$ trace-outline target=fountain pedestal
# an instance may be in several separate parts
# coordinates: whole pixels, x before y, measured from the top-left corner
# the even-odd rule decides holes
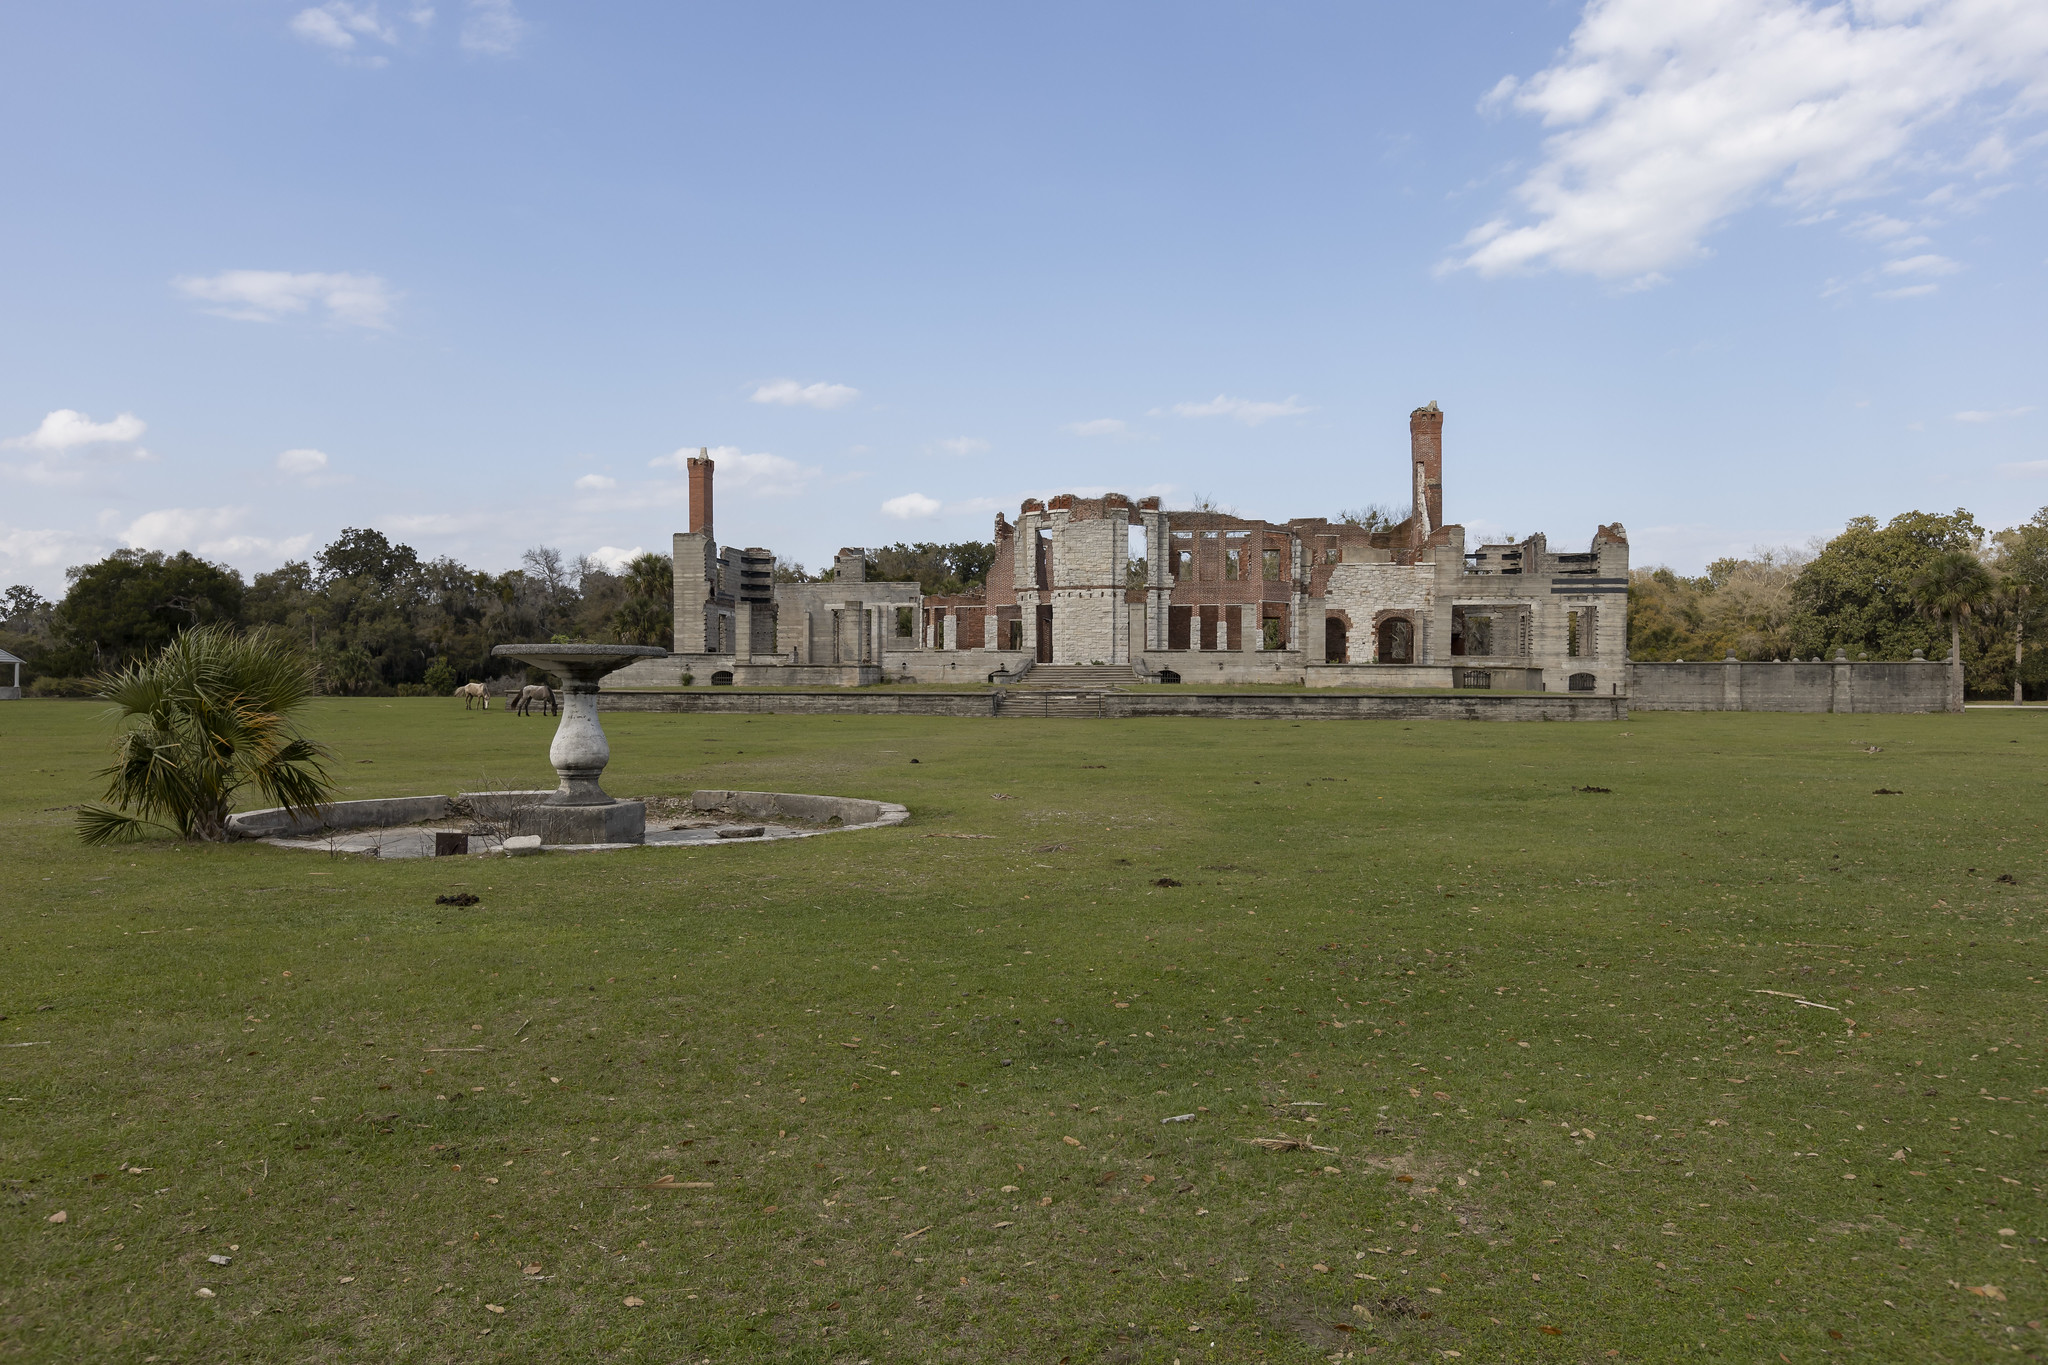
[[[537,804],[513,808],[508,821],[510,835],[539,835],[543,844],[608,844],[645,842],[645,808],[643,802],[617,801],[602,790],[598,780],[609,761],[609,747],[598,720],[596,701],[602,676],[645,658],[665,657],[669,651],[651,646],[588,644],[513,644],[494,647],[493,656],[513,659],[555,674],[562,682],[561,716],[548,755],[560,778],[560,787]]]

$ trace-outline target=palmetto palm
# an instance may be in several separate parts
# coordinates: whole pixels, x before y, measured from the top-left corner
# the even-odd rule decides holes
[[[244,636],[226,627],[210,626],[184,631],[155,656],[97,680],[121,729],[114,745],[116,761],[97,775],[108,779],[104,805],[87,805],[77,815],[77,832],[88,845],[140,834],[147,825],[169,828],[188,839],[222,842],[238,790],[253,784],[269,802],[297,811],[313,809],[331,800],[332,784],[320,762],[329,751],[295,731],[288,719],[315,691],[311,669],[283,642],[260,635]]]
[[[1961,669],[1960,622],[1992,591],[1993,581],[1989,573],[1974,555],[1961,551],[1952,551],[1940,555],[1928,562],[1909,584],[1908,591],[1917,609],[1932,620],[1948,622],[1951,633],[1951,666],[1959,674]],[[1961,690],[1959,680],[1954,704],[1960,710]]]

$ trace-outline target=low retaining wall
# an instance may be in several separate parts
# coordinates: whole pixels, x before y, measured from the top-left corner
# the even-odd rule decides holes
[[[1488,696],[1482,693],[1427,695],[1310,693],[1116,693],[1104,695],[1103,714],[1110,717],[1185,716],[1297,720],[1327,719],[1477,720],[1482,721],[1602,721],[1627,719],[1628,698],[1567,693]]]
[[[518,807],[541,803],[557,789],[546,790],[471,792],[459,793],[458,801],[472,818],[494,823],[502,823],[509,820],[512,811]]]
[[[679,691],[599,692],[596,703],[601,711],[681,712],[695,714],[803,714],[973,716],[987,717],[994,714],[994,693],[894,692],[852,688],[823,691],[746,692],[693,686]]]
[[[1069,693],[1052,690],[1041,693],[1012,693],[1013,702],[1044,702],[1029,709],[1045,714],[1115,718],[1190,716],[1267,719],[1425,719],[1515,721],[1617,720],[1627,718],[1628,698],[1582,694],[1487,695],[1482,693],[1392,694],[1147,692]],[[714,714],[895,715],[990,717],[1001,714],[1002,699],[995,693],[780,692],[747,693],[693,688],[674,692],[600,693],[600,710]]]
[[[1955,709],[1950,666],[1931,662],[1839,662],[1796,662],[1630,663],[1628,704],[1636,710],[1880,713],[1920,713]]]
[[[236,838],[303,837],[330,830],[384,827],[450,818],[453,812],[449,798],[443,795],[396,798],[378,798],[330,803],[313,812],[292,813],[282,808],[260,809],[231,815],[227,821],[227,833]]]
[[[791,819],[819,825],[837,824],[848,828],[900,824],[908,819],[908,808],[897,804],[856,798],[842,798],[819,795],[708,789],[694,791],[691,800],[693,809],[701,811],[729,811],[749,817]]]

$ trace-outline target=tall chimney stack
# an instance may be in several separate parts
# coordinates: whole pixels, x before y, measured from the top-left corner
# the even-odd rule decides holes
[[[1411,463],[1418,531],[1425,536],[1443,525],[1442,448],[1443,415],[1435,401],[1414,410],[1410,414]]]
[[[708,455],[708,448],[700,448],[700,455],[687,460],[689,495],[689,531],[694,534],[712,535],[713,531],[713,484],[714,462]]]

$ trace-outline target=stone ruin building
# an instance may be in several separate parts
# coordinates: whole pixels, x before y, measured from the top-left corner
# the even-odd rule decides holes
[[[1061,682],[1304,683],[1309,686],[1480,687],[1617,694],[1627,691],[1626,616],[1629,545],[1620,524],[1600,526],[1586,552],[1554,553],[1543,535],[1467,549],[1463,526],[1444,523],[1442,413],[1433,402],[1410,413],[1412,511],[1404,522],[1379,530],[1319,517],[1270,522],[1211,511],[1170,511],[1156,498],[1058,496],[1023,501],[1015,523],[996,515],[994,564],[981,590],[963,596],[924,596],[916,583],[867,581],[863,549],[843,549],[824,583],[775,583],[768,549],[719,547],[713,536],[713,460],[689,460],[690,530],[674,535],[675,655],[611,675],[612,687],[670,687],[689,671],[699,684],[864,685],[887,680],[976,683],[1050,667]],[[1133,573],[1133,533],[1142,536],[1142,569]]]

